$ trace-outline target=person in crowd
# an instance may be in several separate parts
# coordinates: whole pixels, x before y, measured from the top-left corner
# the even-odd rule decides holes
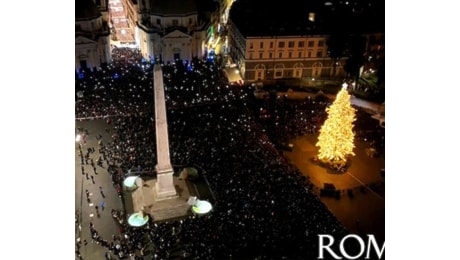
[[[277,108],[268,111],[277,122],[268,122],[261,119],[255,111],[267,105],[264,101],[256,101],[250,90],[229,84],[216,62],[195,59],[162,65],[164,78],[171,160],[173,165],[198,165],[206,171],[206,176],[215,197],[215,211],[204,217],[190,216],[179,221],[149,224],[142,228],[135,228],[117,220],[121,213],[112,209],[112,216],[119,226],[119,233],[113,234],[110,242],[99,236],[96,228],[90,228],[93,239],[108,250],[107,259],[113,255],[139,257],[149,255],[155,259],[168,259],[181,256],[190,259],[292,259],[300,256],[304,259],[314,259],[318,252],[317,234],[329,234],[337,237],[344,236],[349,233],[310,189],[306,188],[305,176],[288,163],[273,141],[274,135],[280,140],[287,140],[298,135],[317,132],[326,117],[325,109],[330,103],[311,99],[290,103],[277,104]],[[143,62],[139,51],[126,48],[115,48],[113,54],[114,62],[96,71],[85,73],[84,78],[76,77],[76,91],[84,91],[84,97],[76,99],[76,120],[104,119],[113,126],[114,132],[111,140],[105,140],[99,152],[107,164],[107,171],[111,176],[113,187],[120,196],[123,178],[128,171],[153,172],[156,162],[153,98],[153,66]],[[364,122],[356,125],[357,136],[375,140],[382,136]],[[381,140],[374,145],[384,148]],[[100,193],[105,198],[100,185]]]

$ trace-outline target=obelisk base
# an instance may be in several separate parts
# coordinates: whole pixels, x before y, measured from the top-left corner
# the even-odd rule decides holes
[[[155,200],[162,200],[166,199],[177,198],[178,197],[174,184],[173,177],[173,173],[172,169],[169,171],[157,172],[157,179],[155,182]]]
[[[178,195],[166,197],[161,199],[157,199],[156,188],[157,179],[144,180],[144,185],[140,187],[132,192],[128,192],[131,194],[132,203],[128,201],[127,205],[132,204],[132,208],[127,209],[128,214],[137,212],[141,210],[146,214],[149,214],[154,222],[159,222],[184,218],[191,215],[190,205],[186,201],[192,196],[198,196],[194,193],[190,194],[188,186],[185,180],[182,180],[177,177],[173,176],[176,191]]]

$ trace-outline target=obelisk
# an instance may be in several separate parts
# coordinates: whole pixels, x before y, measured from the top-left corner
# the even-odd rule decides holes
[[[156,167],[157,175],[157,180],[155,184],[155,193],[157,199],[165,199],[176,196],[176,190],[174,185],[173,176],[174,172],[170,162],[169,143],[167,119],[163,80],[163,73],[160,65],[156,64],[154,67],[154,87],[155,109],[156,138],[157,154],[157,163]]]

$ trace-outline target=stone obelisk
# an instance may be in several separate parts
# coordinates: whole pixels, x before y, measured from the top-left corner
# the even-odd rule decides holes
[[[156,167],[157,175],[157,180],[155,184],[155,194],[157,199],[166,199],[177,195],[173,179],[173,174],[174,172],[170,161],[169,144],[168,129],[166,113],[166,109],[162,70],[160,65],[156,64],[154,67],[154,87],[155,109],[156,138],[157,154],[157,163]]]

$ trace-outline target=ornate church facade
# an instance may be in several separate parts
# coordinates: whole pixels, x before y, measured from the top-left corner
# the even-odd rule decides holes
[[[176,60],[190,60],[195,57],[202,58],[206,52],[205,40],[206,40],[206,23],[199,18],[197,7],[193,0],[139,0],[138,5],[139,11],[137,25],[139,34],[139,45],[142,55],[146,58],[164,62],[173,62]]]
[[[98,68],[102,64],[111,62],[110,37],[110,30],[107,21],[108,17],[106,0],[96,1],[100,4],[99,6],[91,0],[76,0],[75,27],[75,67],[76,71],[83,69],[91,69]]]

